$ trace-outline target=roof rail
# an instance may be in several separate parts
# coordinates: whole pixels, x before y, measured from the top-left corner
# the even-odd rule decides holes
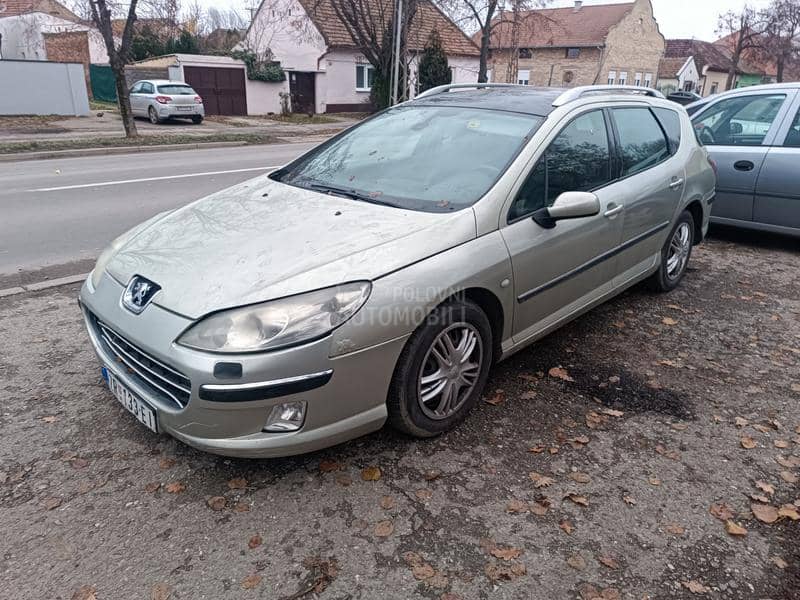
[[[570,89],[559,96],[553,103],[553,107],[559,107],[588,95],[597,94],[635,94],[664,99],[664,95],[657,90],[651,88],[625,85],[594,85],[592,86],[581,86]]]
[[[473,89],[494,88],[498,88],[521,87],[516,84],[500,83],[460,83],[456,84],[450,84],[438,86],[430,89],[416,96],[414,100],[422,98],[430,97],[444,93],[454,89]]]

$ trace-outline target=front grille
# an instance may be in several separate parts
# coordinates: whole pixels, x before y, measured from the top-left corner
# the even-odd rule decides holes
[[[125,365],[129,373],[144,387],[152,392],[154,396],[183,408],[188,404],[191,393],[191,383],[188,377],[176,370],[155,359],[126,340],[94,316],[94,321],[101,339],[109,352],[116,357],[117,361]]]

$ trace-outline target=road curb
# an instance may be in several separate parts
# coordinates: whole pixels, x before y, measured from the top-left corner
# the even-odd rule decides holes
[[[60,158],[69,158],[116,154],[122,154],[146,152],[188,150],[222,148],[227,147],[274,145],[270,143],[260,144],[243,141],[230,141],[228,142],[216,142],[134,146],[88,148],[82,149],[22,152],[10,154],[0,154],[0,163],[7,162],[27,161]]]
[[[40,291],[67,285],[83,282],[89,275],[88,272],[83,274],[75,275],[19,286],[4,289],[0,289],[0,298],[7,297],[28,292]]]

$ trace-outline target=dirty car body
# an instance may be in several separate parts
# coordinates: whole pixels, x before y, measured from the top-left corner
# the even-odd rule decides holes
[[[144,425],[208,452],[243,457],[285,456],[326,447],[381,428],[386,421],[415,436],[430,437],[457,425],[479,398],[491,364],[506,357],[637,282],[649,278],[666,291],[680,282],[693,245],[705,236],[715,177],[704,149],[698,145],[685,110],[661,98],[600,89],[563,91],[512,86],[449,86],[379,114],[337,136],[283,168],[152,219],[117,239],[102,255],[79,295],[89,334],[113,393]]]

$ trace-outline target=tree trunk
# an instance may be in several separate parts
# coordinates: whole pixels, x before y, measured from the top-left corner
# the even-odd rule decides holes
[[[776,62],[776,71],[777,69],[776,78],[776,83],[782,83],[784,78],[785,60],[785,56],[779,56]]]
[[[488,64],[488,58],[492,24],[488,19],[482,31],[479,61],[478,83],[486,83],[488,80],[487,76]]]
[[[131,108],[129,91],[125,74],[124,65],[111,67],[114,74],[119,108],[125,132],[126,138],[133,138],[138,137],[138,132]]]

